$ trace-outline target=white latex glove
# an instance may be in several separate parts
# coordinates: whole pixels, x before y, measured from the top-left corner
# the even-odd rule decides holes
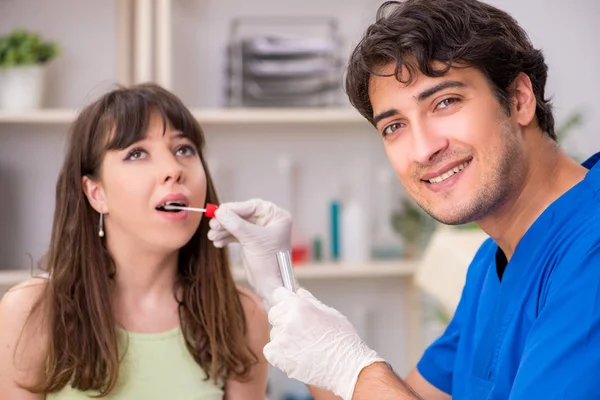
[[[221,204],[215,213],[215,217],[209,222],[210,228],[208,237],[216,247],[222,247],[233,242],[239,242],[242,247],[242,258],[248,281],[255,291],[263,300],[268,310],[272,302],[272,295],[275,289],[283,286],[282,280],[276,256],[277,251],[291,251],[291,235],[292,221],[289,212],[280,208],[269,202],[257,198],[242,202],[234,202]]]
[[[278,288],[273,294],[275,303],[269,311],[269,320],[273,326],[271,333],[271,341],[265,347],[263,352],[268,362],[280,369],[290,377],[310,385],[331,391],[346,400],[351,400],[359,373],[367,366],[375,362],[386,362],[364,343],[346,317],[336,310],[323,304],[302,287],[295,293],[283,288]]]

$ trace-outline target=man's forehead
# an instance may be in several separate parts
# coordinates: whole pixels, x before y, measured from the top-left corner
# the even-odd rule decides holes
[[[391,63],[374,70],[375,73],[370,76],[368,89],[370,98],[375,93],[382,88],[398,90],[402,90],[405,93],[413,94],[416,100],[417,93],[441,82],[447,80],[459,81],[463,83],[465,87],[470,86],[473,79],[474,68],[458,66],[449,68],[441,77],[433,77],[425,75],[417,68],[408,67],[402,64],[398,70],[395,63]],[[438,62],[432,66],[439,70],[445,68],[444,64]],[[395,74],[397,68],[398,74]]]

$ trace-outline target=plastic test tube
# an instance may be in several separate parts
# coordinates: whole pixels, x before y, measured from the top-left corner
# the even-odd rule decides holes
[[[283,284],[285,288],[293,292],[296,292],[296,289],[294,281],[294,276],[290,253],[289,251],[277,252],[277,259]]]

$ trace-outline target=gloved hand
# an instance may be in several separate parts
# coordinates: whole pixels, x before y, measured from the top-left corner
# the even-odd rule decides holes
[[[273,295],[275,303],[269,311],[269,320],[273,326],[271,333],[271,341],[265,347],[263,352],[268,362],[280,369],[290,377],[311,385],[331,391],[346,400],[351,400],[358,376],[362,369],[376,362],[385,362],[377,353],[369,348],[361,339],[350,322],[338,311],[323,304],[302,287],[295,293],[283,288],[278,288]]]
[[[242,247],[242,258],[248,281],[255,291],[263,300],[268,310],[272,302],[272,295],[275,289],[283,286],[282,280],[276,256],[277,251],[291,251],[291,235],[292,221],[289,213],[269,202],[257,198],[242,202],[234,202],[221,204],[215,213],[215,217],[209,222],[210,228],[208,237],[216,247],[222,247],[233,242],[239,242]]]

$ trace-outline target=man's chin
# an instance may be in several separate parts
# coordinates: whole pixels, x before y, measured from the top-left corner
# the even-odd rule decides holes
[[[454,207],[445,209],[435,210],[429,210],[425,209],[426,213],[441,224],[453,226],[462,225],[475,221],[476,217],[473,213],[464,212],[464,208],[454,206]]]

